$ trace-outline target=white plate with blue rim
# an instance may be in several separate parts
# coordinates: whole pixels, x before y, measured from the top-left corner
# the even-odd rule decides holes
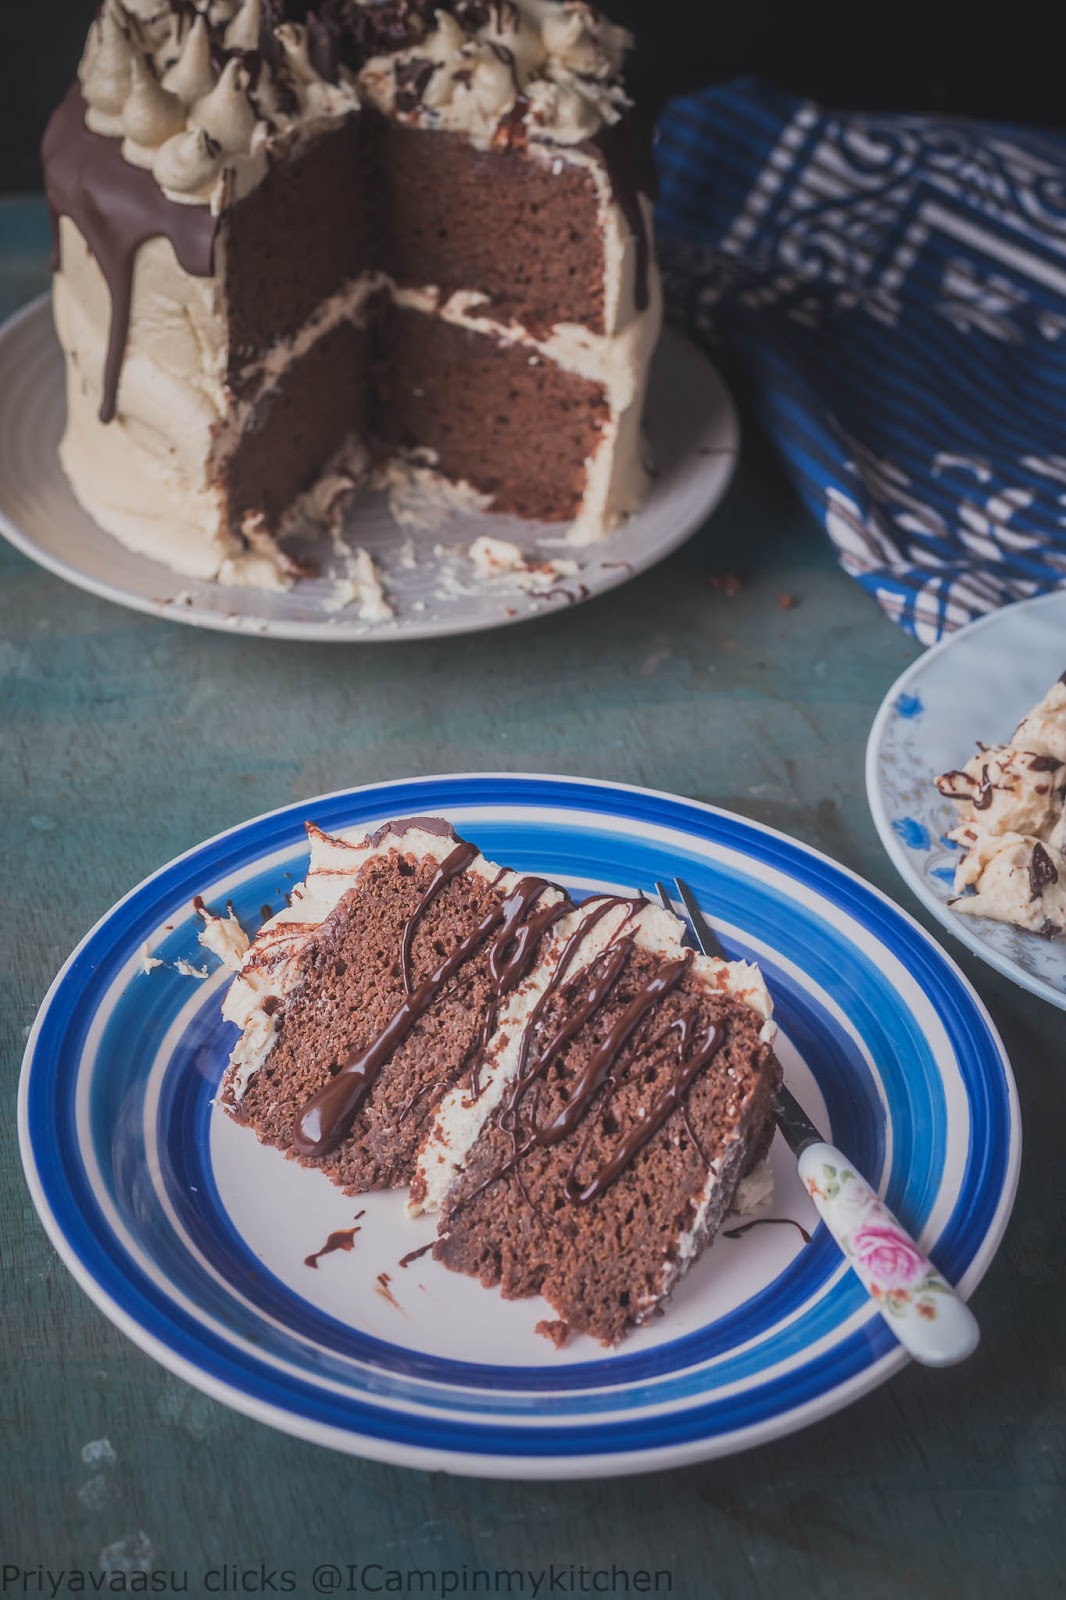
[[[756,823],[671,795],[581,779],[506,774],[427,777],[332,794],[243,824],[180,857],[130,892],[88,934],[50,987],[27,1044],[20,1089],[20,1144],[32,1198],[61,1257],[104,1314],[167,1368],[243,1413],[320,1444],[392,1463],[484,1476],[558,1478],[639,1472],[723,1455],[780,1437],[848,1404],[895,1372],[907,1358],[815,1215],[779,1138],[771,1151],[776,1187],[770,1215],[786,1222],[718,1240],[682,1282],[666,1313],[611,1350],[580,1336],[558,1351],[535,1327],[549,1313],[538,1299],[509,1301],[426,1258],[400,1262],[432,1236],[432,1220],[409,1221],[398,1192],[348,1199],[319,1173],[285,1161],[213,1105],[235,1032],[218,1014],[227,974],[198,944],[194,896],[221,910],[228,900],[249,932],[306,871],[305,821],[329,831],[368,828],[398,815],[442,814],[492,858],[564,881],[578,898],[594,891],[647,891],[677,872],[689,881],[732,956],[758,960],[774,993],[786,1079],[814,1119],[872,1182],[948,1278],[969,1295],[988,1267],[1007,1221],[1018,1175],[1020,1132],[1014,1082],[1000,1041],[974,992],[940,947],[885,897],[820,854]],[[342,1245],[306,1264],[336,1234]]]
[[[949,636],[913,663],[890,688],[872,726],[867,747],[866,776],[869,805],[881,840],[904,880],[934,917],[972,952],[1025,989],[1066,1009],[1066,940],[1048,940],[1008,924],[961,915],[950,907],[958,849],[946,836],[957,820],[955,809],[933,786],[935,775],[965,765],[981,743],[1003,743],[1066,668],[1066,592],[1059,591],[998,610]]]
[[[192,626],[277,639],[372,643],[442,637],[510,625],[582,602],[630,580],[674,551],[704,523],[726,493],[739,454],[739,422],[727,388],[704,354],[670,328],[664,329],[651,367],[644,421],[654,472],[649,492],[639,511],[603,540],[580,546],[565,545],[565,527],[461,508],[437,526],[405,531],[392,517],[384,493],[365,491],[345,514],[342,552],[324,535],[295,538],[290,551],[314,564],[318,574],[279,592],[194,579],[130,550],[102,530],[78,503],[61,467],[58,453],[66,418],[64,362],[53,326],[49,296],[42,296],[0,326],[0,534],[29,558],[76,587],[135,610]],[[469,546],[482,535],[518,544],[532,566],[564,562],[557,576],[545,571],[537,588],[524,588],[529,572],[478,578],[468,556]],[[370,552],[393,613],[373,621],[362,618],[356,605],[341,603],[352,554],[358,547]]]

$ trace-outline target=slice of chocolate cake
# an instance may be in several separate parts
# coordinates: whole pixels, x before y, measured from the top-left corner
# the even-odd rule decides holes
[[[646,900],[598,895],[576,908],[558,885],[494,866],[440,818],[412,818],[387,824],[363,839],[331,838],[310,826],[311,866],[290,907],[262,927],[224,1001],[224,1014],[243,1029],[221,1089],[221,1104],[260,1136],[352,1192],[409,1185],[409,1210],[441,1212],[437,1259],[515,1296],[543,1293],[565,1325],[611,1343],[656,1311],[717,1230],[745,1173],[765,1154],[772,1134],[771,1098],[779,1080],[768,994],[756,967],[702,957],[683,947],[683,924]]]
[[[769,998],[757,968],[715,961],[683,948],[679,921],[646,901],[603,897],[587,902],[558,923],[542,961],[537,997],[501,1027],[509,1036],[488,1062],[479,1095],[460,1083],[441,1103],[412,1184],[411,1206],[442,1208],[436,1259],[500,1287],[507,1298],[542,1293],[568,1327],[611,1343],[656,1312],[719,1228],[744,1174],[765,1154],[772,1136],[771,1098],[781,1075],[773,1054]]]
[[[412,1177],[415,1157],[440,1099],[462,1074],[474,1072],[495,1029],[496,1008],[533,968],[544,932],[570,907],[564,892],[540,878],[523,877],[491,864],[441,820],[416,818],[389,824],[359,842],[329,837],[309,826],[312,855],[307,880],[294,892],[291,906],[263,926],[224,1002],[224,1015],[243,1029],[221,1089],[221,1102],[263,1140],[320,1169],[352,1193],[401,1186]]]

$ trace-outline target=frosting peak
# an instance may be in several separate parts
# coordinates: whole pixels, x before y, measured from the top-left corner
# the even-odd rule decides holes
[[[260,28],[260,0],[244,0],[242,4],[229,24],[224,35],[224,42],[227,49],[252,51],[258,47]]]
[[[149,58],[134,53],[131,66],[131,90],[122,112],[122,126],[125,137],[123,156],[134,165],[151,166],[158,147],[185,127],[184,107],[176,95],[167,91],[158,81]]]
[[[184,105],[190,106],[208,94],[214,85],[215,77],[211,59],[211,43],[206,19],[202,14],[197,16],[183,43],[179,57],[162,78],[163,87],[181,100]]]
[[[358,72],[358,84],[363,96],[381,112],[422,126],[462,132],[479,147],[511,145],[521,123],[520,144],[528,139],[565,144],[577,143],[617,120],[630,103],[621,81],[622,59],[631,40],[627,32],[605,21],[591,6],[573,0],[451,0],[437,8],[432,32],[415,0],[386,0],[386,4],[362,6],[363,34],[371,53]]]
[[[86,122],[93,132],[117,137],[122,131],[122,113],[131,88],[133,53],[119,0],[105,0],[105,5],[91,28],[79,72],[79,79],[87,107]]]
[[[216,182],[221,163],[221,149],[202,129],[194,128],[177,134],[162,145],[156,154],[152,166],[153,176],[162,189],[174,198],[187,203],[206,203]]]
[[[217,146],[223,156],[235,156],[249,151],[257,119],[247,92],[248,76],[240,58],[234,55],[226,65],[218,81],[209,93],[195,104],[189,115],[189,127],[203,131]]]

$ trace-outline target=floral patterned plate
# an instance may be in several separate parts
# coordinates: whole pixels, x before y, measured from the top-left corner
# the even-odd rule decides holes
[[[1066,666],[1066,592],[1060,591],[998,610],[954,634],[919,658],[892,686],[875,719],[868,741],[866,774],[869,803],[881,840],[903,878],[929,911],[971,951],[1024,988],[1066,1009],[1066,941],[1048,941],[1004,923],[961,916],[949,908],[958,849],[945,837],[955,818],[953,808],[932,785],[935,774],[964,765],[978,744],[1005,741],[1025,713],[1041,699]]]

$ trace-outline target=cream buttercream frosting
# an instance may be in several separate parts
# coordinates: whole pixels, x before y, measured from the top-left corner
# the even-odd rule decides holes
[[[631,104],[621,80],[622,63],[633,37],[578,0],[494,0],[490,3],[468,5],[458,17],[442,9],[435,13],[432,27],[405,48],[376,54],[359,70],[358,85],[366,101],[385,114],[425,127],[460,132],[482,148],[513,137],[520,127],[526,139],[563,145],[579,143],[618,119]]]
[[[509,996],[499,1015],[495,1039],[479,1072],[479,1093],[473,1097],[463,1081],[446,1094],[439,1105],[433,1127],[419,1155],[408,1208],[412,1214],[439,1209],[447,1192],[520,1067],[524,1030],[554,976],[560,960],[574,936],[585,932],[566,968],[568,982],[585,970],[622,932],[639,947],[667,959],[683,952],[686,927],[676,916],[653,903],[618,902],[596,917],[605,896],[585,901],[555,925],[544,954],[531,975]],[[748,1005],[764,1020],[760,1037],[771,1044],[776,1036],[770,997],[759,969],[750,963],[726,961],[694,954],[690,973],[710,990],[728,993]],[[717,1167],[709,1176],[704,1212],[710,1206],[720,1173]]]
[[[256,187],[273,162],[286,159],[307,140],[368,104],[405,123],[459,133],[476,145],[520,144],[533,160],[584,168],[596,189],[604,251],[604,328],[601,334],[565,321],[538,333],[480,312],[476,288],[444,299],[434,285],[400,289],[380,272],[341,289],[327,310],[358,322],[372,293],[456,323],[601,385],[609,411],[586,466],[586,490],[569,536],[576,544],[599,537],[638,508],[647,487],[640,428],[647,368],[661,322],[659,284],[652,261],[642,273],[632,216],[625,214],[604,161],[584,143],[629,110],[620,68],[629,37],[579,0],[451,0],[447,10],[412,4],[365,6],[366,36],[346,61],[336,5],[289,22],[277,0],[213,0],[198,9],[170,0],[105,0],[89,32],[78,76],[87,128],[120,142],[125,162],[151,176],[167,200],[217,216]],[[225,233],[216,235],[213,274],[199,278],[161,236],[140,245],[132,272],[128,326],[119,374],[109,389],[108,368],[114,306],[99,258],[68,215],[61,215],[54,315],[67,362],[68,418],[60,458],[79,499],[101,526],[135,550],[191,576],[277,588],[292,583],[296,571],[275,542],[293,523],[267,528],[258,513],[239,531],[230,527],[219,476],[260,394],[337,323],[317,313],[299,334],[280,341],[261,363],[258,387],[237,402],[227,388],[228,330],[223,293]],[[646,239],[650,237],[651,202],[637,198]]]
[[[962,850],[953,881],[959,897],[951,902],[954,910],[966,915],[1004,921],[1051,939],[1066,935],[1066,674],[1020,722],[1009,745],[985,746],[962,768],[942,774],[935,780],[940,793],[954,802],[960,819],[947,836]]]

